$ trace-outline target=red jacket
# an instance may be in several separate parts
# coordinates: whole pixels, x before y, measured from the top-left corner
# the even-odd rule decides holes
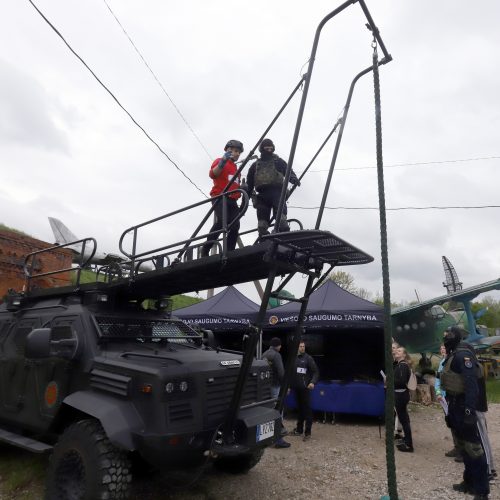
[[[217,158],[212,164],[209,173],[209,177],[213,179],[214,184],[210,192],[210,196],[213,197],[221,194],[231,179],[237,172],[237,166],[232,160],[228,159],[225,164],[219,176],[215,177],[213,174],[213,170],[220,162],[221,158]],[[229,192],[239,188],[240,177],[238,174],[238,178],[230,185]],[[233,194],[229,195],[230,198],[237,199],[242,195],[238,192]]]

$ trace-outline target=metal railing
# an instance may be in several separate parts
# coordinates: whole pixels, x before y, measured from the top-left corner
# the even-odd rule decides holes
[[[23,267],[24,273],[26,277],[26,291],[29,292],[31,281],[32,279],[46,276],[61,274],[65,272],[76,271],[76,286],[78,287],[80,283],[81,270],[88,265],[96,254],[97,246],[97,241],[93,238],[90,237],[60,245],[56,245],[52,247],[36,251],[26,255]],[[80,261],[76,263],[76,266],[44,272],[36,273],[33,272],[36,264],[36,256],[63,248],[73,247],[81,243]],[[90,242],[92,246],[87,256],[86,254],[87,246]],[[31,258],[31,263],[29,262]]]
[[[131,278],[139,272],[141,264],[149,261],[153,262],[156,268],[166,267],[163,259],[167,259],[167,265],[181,262],[182,258],[189,260],[194,257],[193,251],[204,245],[206,241],[200,242],[200,240],[206,240],[211,236],[222,235],[221,242],[214,240],[213,244],[219,248],[221,260],[227,258],[227,235],[232,226],[245,215],[249,204],[249,197],[245,190],[239,188],[185,207],[133,226],[125,230],[122,234],[119,241],[119,249],[129,260],[131,267]],[[140,229],[201,206],[210,202],[212,206],[189,238],[152,249],[139,252],[137,250],[139,233]],[[198,234],[213,212],[216,203],[222,203],[222,225],[221,229],[200,234]],[[240,193],[242,201],[238,215],[228,222],[227,198],[236,193]],[[124,239],[132,234],[131,251],[124,250]],[[171,263],[170,256],[177,254]]]

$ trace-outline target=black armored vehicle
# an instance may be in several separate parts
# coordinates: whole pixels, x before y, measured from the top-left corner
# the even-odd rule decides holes
[[[144,309],[140,302],[120,297],[105,285],[82,286],[10,295],[0,309],[0,440],[36,452],[53,451],[49,467],[47,498],[125,498],[131,478],[130,461],[134,454],[160,469],[187,468],[214,459],[219,468],[235,472],[244,472],[258,463],[265,447],[273,443],[279,428],[276,424],[279,416],[270,393],[270,372],[267,362],[255,360],[251,363],[228,441],[223,439],[224,425],[241,366],[242,355],[209,348],[205,345],[201,334],[162,311],[162,301],[157,302],[158,310]]]
[[[380,47],[385,57],[379,61],[374,50],[374,63],[354,77],[343,114],[328,137],[340,126],[338,137],[314,229],[298,229],[281,233],[277,223],[272,233],[259,237],[253,244],[227,251],[228,230],[248,209],[249,193],[239,188],[242,202],[238,216],[228,221],[227,201],[232,180],[222,194],[124,230],[119,245],[125,259],[98,268],[95,283],[81,284],[81,273],[96,253],[96,240],[88,238],[56,247],[81,245],[80,262],[68,269],[42,269],[38,254],[51,248],[28,254],[25,259],[26,284],[23,293],[10,292],[0,310],[0,440],[36,452],[52,452],[48,473],[46,499],[55,500],[128,499],[132,460],[138,458],[162,470],[195,468],[212,461],[222,470],[244,473],[258,463],[266,447],[274,443],[280,432],[280,415],[300,339],[309,297],[335,267],[370,263],[374,258],[321,227],[325,205],[354,87],[359,78],[391,60],[363,0],[345,2],[321,21],[316,34],[308,70],[291,95],[305,84],[276,218],[278,222],[286,212],[287,189],[321,29],[329,20],[355,2],[360,4],[373,35],[372,48]],[[165,312],[165,303],[172,295],[267,279],[262,295],[260,309],[254,324],[249,325],[242,353],[214,347],[208,334],[194,330]],[[271,398],[269,365],[262,359],[262,328],[270,297],[281,298],[284,287],[296,274],[306,277],[302,297],[284,299],[297,301],[301,306],[295,329],[289,333],[285,377],[278,399]],[[144,250],[142,230],[206,204],[210,207],[202,220],[186,239]],[[222,227],[216,253],[205,257],[200,250],[207,238],[215,234],[201,231],[212,215],[215,203],[222,203]],[[47,289],[37,288],[37,279],[56,273],[76,273],[74,285]],[[285,104],[239,167],[238,176],[284,108]]]

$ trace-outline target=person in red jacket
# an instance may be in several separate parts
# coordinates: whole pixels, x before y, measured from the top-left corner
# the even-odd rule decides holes
[[[217,158],[212,164],[209,172],[209,176],[213,181],[213,186],[210,192],[210,197],[215,197],[221,194],[230,181],[234,177],[237,172],[236,162],[243,151],[244,151],[242,142],[235,140],[229,140],[224,149],[225,153],[221,158]],[[214,223],[210,231],[213,232],[207,239],[206,243],[202,246],[201,256],[205,257],[209,255],[211,249],[221,232],[223,224],[223,207],[222,198],[213,201],[214,205]],[[236,192],[227,196],[227,224],[229,225],[239,214],[239,208],[236,200],[241,196],[241,192]],[[227,240],[227,250],[235,250],[240,224],[238,220],[233,223],[228,231]],[[229,192],[236,190],[240,187],[240,181],[239,176],[233,182],[229,188]]]

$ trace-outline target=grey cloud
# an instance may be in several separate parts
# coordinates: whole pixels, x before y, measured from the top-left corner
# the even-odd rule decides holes
[[[64,111],[54,97],[50,96],[44,88],[31,76],[19,70],[4,60],[0,59],[0,108],[2,112],[0,116],[0,141],[6,144],[12,143],[28,147],[40,147],[47,150],[56,150],[67,153],[69,149],[68,137],[56,124],[56,120],[62,117]]]

